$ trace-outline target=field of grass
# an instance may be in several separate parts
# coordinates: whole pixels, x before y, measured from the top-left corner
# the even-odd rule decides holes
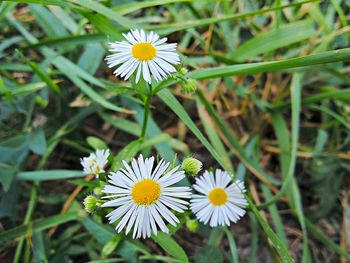
[[[11,0],[0,2],[0,262],[95,262],[193,262],[204,263],[227,262],[237,263],[272,262],[350,262],[350,62],[350,0],[304,1],[270,0],[266,1],[236,0]],[[133,238],[133,233],[116,232],[118,221],[110,225],[106,216],[113,209],[99,206],[107,200],[100,198],[111,172],[121,171],[124,162],[129,163],[140,155],[170,162],[171,167],[180,165],[187,175],[178,185],[192,187],[205,170],[224,169],[232,178],[232,185],[237,180],[243,181],[247,191],[240,193],[246,201],[245,215],[234,224],[213,227],[198,221],[192,210],[172,211],[180,221],[174,225],[168,224],[169,234],[160,230],[148,238]],[[150,85],[143,79],[136,83],[136,71],[127,81],[113,74],[115,68],[109,68],[104,58],[112,53],[108,43],[125,40],[124,35],[132,29],[143,29],[167,38],[167,43],[176,43],[181,63],[173,63],[176,71],[159,82],[155,77]],[[99,178],[84,172],[80,159],[100,149],[109,149],[111,154]],[[204,164],[201,170],[195,177],[181,166],[186,157],[196,158]],[[90,212],[83,200],[90,195],[98,200]]]

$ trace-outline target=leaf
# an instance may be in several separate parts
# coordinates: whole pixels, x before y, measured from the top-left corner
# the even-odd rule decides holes
[[[46,83],[48,87],[49,87],[57,93],[59,94],[61,92],[59,86],[48,76],[46,72],[42,71],[38,66],[38,65],[30,61],[18,50],[16,50],[16,52],[20,57],[33,71],[40,79]]]
[[[72,74],[69,74],[68,70],[61,67],[59,68],[64,71],[66,75],[76,86],[80,88],[81,91],[85,94],[93,101],[108,109],[119,112],[131,113],[129,110],[119,107],[103,98],[102,96],[89,86],[82,80],[78,77]]]
[[[248,167],[249,167],[251,172],[255,174],[259,179],[266,183],[270,183],[278,185],[279,181],[274,178],[270,176],[261,168],[257,162],[247,156],[243,147],[232,131],[230,127],[225,123],[215,110],[214,108],[208,101],[201,90],[197,90],[197,94],[200,100],[205,106],[208,112],[214,119],[217,124],[220,128],[223,133],[233,149],[242,162]]]
[[[98,138],[96,137],[90,136],[86,138],[87,142],[90,146],[96,150],[103,149],[108,149],[108,147],[105,142]]]
[[[248,204],[252,212],[260,224],[264,231],[271,241],[273,246],[276,250],[280,257],[282,263],[294,263],[294,261],[290,256],[288,250],[283,243],[272,230],[268,224],[263,218],[260,214],[259,212],[250,199],[246,197],[247,202],[248,200]]]
[[[65,36],[69,34],[68,32],[56,16],[55,16],[45,7],[41,5],[29,5],[31,13],[35,14],[36,20],[36,21],[41,27],[49,38],[54,37],[56,37]]]
[[[195,135],[207,149],[211,154],[218,162],[222,167],[226,167],[218,153],[216,151],[210,144],[208,141],[197,127],[181,104],[178,101],[167,89],[163,89],[157,93],[158,97],[172,109],[172,110],[184,123]]]
[[[228,76],[243,75],[254,74],[262,72],[281,71],[287,69],[300,67],[304,67],[316,65],[350,60],[350,48],[345,48],[336,50],[319,53],[301,57],[283,60],[279,61],[275,61],[255,63],[248,63],[244,64],[221,67],[202,69],[195,70],[190,72],[188,76],[195,79],[205,79],[220,78]]]
[[[32,241],[33,239],[33,256],[36,262],[44,263],[48,262],[46,255],[45,248],[44,240],[43,237],[43,233],[40,231],[35,231],[33,234]]]
[[[79,45],[87,44],[91,44],[91,46],[92,46],[96,45],[91,43],[100,42],[104,42],[107,40],[104,34],[89,34],[87,35],[75,35],[71,36],[71,35],[67,36],[52,38],[38,42],[35,44],[31,44],[24,47],[23,50],[32,49],[41,47],[45,46],[46,47],[58,47],[63,45],[67,47],[75,47]],[[87,72],[91,73],[88,69]],[[80,67],[82,68],[86,70],[84,67]]]
[[[300,118],[301,96],[301,85],[302,75],[299,73],[294,74],[290,88],[291,92],[292,112],[292,120],[291,143],[289,143],[290,141],[289,135],[286,124],[280,114],[276,114],[272,116],[273,124],[281,151],[280,158],[282,172],[283,182],[280,192],[273,197],[267,202],[271,203],[271,200],[276,200],[285,192],[287,192],[291,207],[296,213],[303,232],[303,262],[308,262],[310,257],[308,246],[307,234],[305,224],[305,218],[303,212],[299,190],[296,179],[294,176],[296,163],[296,156],[299,137],[299,124]]]
[[[40,127],[33,132],[34,133],[29,134],[28,139],[28,145],[30,149],[31,150],[35,153],[41,155],[46,151],[47,145],[44,131]]]
[[[198,114],[209,138],[211,143],[222,159],[225,164],[224,169],[233,172],[234,170],[231,163],[230,157],[228,152],[225,148],[217,132],[217,130],[213,122],[205,108],[205,107],[202,102],[198,99],[197,100],[197,106]]]
[[[336,244],[329,238],[323,233],[310,221],[306,219],[306,225],[307,229],[312,235],[315,238],[321,242],[329,249],[335,252],[341,256],[346,258],[349,262],[350,260],[350,254],[345,251],[339,246]]]
[[[102,47],[101,45],[96,43],[97,44],[90,44],[86,46],[86,48],[83,53],[80,57],[77,65],[89,73],[93,75],[97,70],[105,53],[105,51]],[[105,39],[102,40],[106,41]],[[91,42],[90,40],[89,43]]]
[[[73,5],[64,1],[60,0],[7,0],[11,2],[26,3],[38,4],[45,5],[55,5],[65,7],[72,7]]]
[[[0,181],[3,187],[3,189],[6,193],[10,188],[11,184],[17,173],[17,169],[14,167],[9,166],[2,163],[0,163]]]
[[[308,1],[292,2],[291,4],[283,5],[279,7],[265,8],[250,12],[234,14],[224,16],[209,18],[200,19],[192,20],[181,22],[168,24],[164,24],[157,26],[144,27],[149,30],[153,30],[159,34],[165,35],[182,30],[190,29],[198,27],[201,27],[222,22],[226,21],[239,20],[249,17],[255,16],[274,11],[301,5],[308,3],[318,1],[316,0],[306,0]]]
[[[123,238],[122,235],[115,235],[113,239],[109,241],[104,245],[101,253],[103,257],[105,257],[111,255],[117,248]]]
[[[68,0],[68,1],[79,5],[93,11],[103,15],[116,22],[125,28],[135,28],[137,27],[135,22],[120,15],[116,12],[97,2],[90,0]]]
[[[312,20],[303,20],[296,22],[287,24],[287,25],[279,27],[267,32],[262,33],[251,39],[247,41],[236,49],[231,56],[233,60],[241,62],[245,60],[253,58],[260,54],[266,54],[266,53],[282,47],[288,47],[288,45],[310,38],[315,32]]]
[[[98,223],[94,221],[88,217],[84,217],[82,220],[82,223],[84,226],[97,241],[102,244],[106,244],[113,239],[115,235],[109,229]]]
[[[157,243],[168,253],[176,259],[180,260],[182,262],[189,262],[189,261],[185,252],[181,246],[173,239],[172,239],[170,235],[167,234],[162,232],[158,232],[157,235],[152,235],[152,239]]]
[[[122,149],[114,159],[114,161],[111,168],[112,171],[118,171],[122,166],[122,161],[130,162],[136,155],[140,149],[140,148],[142,144],[140,140],[136,140],[131,142]]]
[[[233,235],[229,230],[226,226],[224,229],[225,234],[229,243],[232,259],[232,263],[238,263],[239,261],[238,256],[238,252],[235,241]]]
[[[19,172],[17,175],[17,179],[21,180],[40,181],[53,180],[57,180],[73,178],[82,177],[86,176],[82,171],[70,170],[48,170],[44,171],[33,171]]]
[[[71,212],[61,215],[57,215],[42,219],[35,220],[30,223],[30,225],[24,225],[18,226],[8,230],[2,231],[0,234],[0,242],[4,242],[12,239],[24,236],[27,232],[29,227],[34,231],[41,231],[49,228],[55,225],[57,225],[65,223],[70,221],[79,219],[80,216],[79,216],[77,212]]]
[[[222,251],[218,248],[214,246],[210,245],[207,245],[197,252],[194,258],[194,262],[197,263],[208,263],[206,262],[215,263],[221,263],[222,261]]]

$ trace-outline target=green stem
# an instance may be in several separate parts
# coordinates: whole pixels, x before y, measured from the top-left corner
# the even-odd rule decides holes
[[[152,95],[152,88],[153,87],[149,86],[150,91],[149,92],[147,95],[144,106],[144,114],[142,128],[140,138],[141,141],[144,141],[145,138],[148,121],[149,116],[150,106]]]
[[[25,225],[29,224],[33,212],[36,204],[37,198],[37,191],[38,183],[36,182],[32,187],[31,192],[31,196],[27,211],[25,217],[23,225]],[[25,241],[25,237],[21,237],[19,241],[15,252],[14,263],[18,263],[20,260],[21,253],[24,241]]]

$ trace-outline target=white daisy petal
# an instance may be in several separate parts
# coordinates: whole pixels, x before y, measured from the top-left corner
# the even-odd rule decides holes
[[[157,41],[153,43],[155,44],[153,45],[158,46],[166,42],[167,40],[166,36],[165,38],[160,39]]]
[[[122,35],[132,44],[136,44],[137,42],[131,33],[130,32],[126,34],[123,33]]]
[[[243,194],[245,190],[243,182],[237,181],[233,182],[229,174],[225,171],[217,169],[215,173],[205,171],[203,175],[197,178],[193,188],[201,194],[193,194],[192,197],[190,207],[192,211],[201,223],[208,224],[212,227],[223,226],[229,226],[232,222],[236,223],[246,212],[244,209],[248,204]]]
[[[168,38],[159,38],[159,35],[153,32],[147,33],[142,29],[135,29],[123,35],[127,42],[118,41],[109,43],[109,50],[113,54],[106,56],[105,60],[110,68],[118,66],[114,72],[115,76],[120,76],[126,80],[130,78],[130,76],[136,72],[136,77],[135,81],[137,84],[141,77],[148,83],[152,84],[152,76],[156,82],[160,82],[176,71],[174,65],[180,64],[180,56],[176,52],[177,43],[165,44]]]
[[[168,228],[165,223],[165,221],[170,224],[175,226],[179,221],[172,211],[174,210],[180,213],[187,209],[188,202],[182,199],[190,198],[190,187],[176,187],[171,186],[183,178],[183,172],[177,167],[163,175],[171,163],[161,160],[154,170],[153,167],[155,158],[153,157],[144,159],[141,154],[140,157],[131,161],[131,166],[123,161],[124,168],[115,173],[111,173],[109,183],[105,185],[103,192],[110,195],[103,196],[102,199],[110,199],[101,206],[103,207],[116,207],[113,211],[106,216],[110,223],[120,220],[116,226],[116,231],[121,232],[124,228],[127,235],[133,227],[132,234],[133,238],[145,238],[149,237],[153,234],[157,234],[158,229],[164,232],[169,232]]]
[[[147,63],[148,62],[143,61],[142,64],[142,70],[143,78],[146,82],[151,83],[151,79],[149,69]]]

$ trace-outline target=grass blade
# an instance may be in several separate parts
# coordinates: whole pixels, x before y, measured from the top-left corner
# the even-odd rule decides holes
[[[255,63],[249,63],[238,65],[234,65],[222,67],[210,68],[204,69],[200,69],[190,72],[189,75],[191,78],[198,79],[208,79],[225,77],[229,76],[242,75],[254,74],[262,72],[281,71],[287,69],[317,65],[342,61],[346,61],[350,60],[350,48],[345,48],[343,49],[339,49],[301,57],[283,60],[279,61],[275,61]]]

